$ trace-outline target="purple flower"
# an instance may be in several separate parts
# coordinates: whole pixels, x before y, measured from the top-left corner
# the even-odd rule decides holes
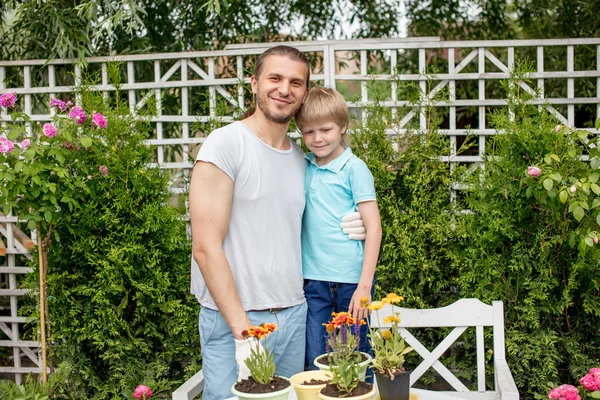
[[[50,101],[50,108],[56,107],[62,111],[64,112],[67,108],[67,103],[66,103],[63,101],[56,98],[52,98]]]
[[[16,92],[12,92],[10,93],[5,93],[1,95],[0,96],[0,106],[1,106],[6,109],[6,108],[13,107],[15,103],[17,98],[16,96]]]
[[[101,114],[99,113],[97,113],[93,115],[92,120],[93,124],[100,128],[106,128],[107,126],[107,121],[105,117]]]
[[[343,344],[346,344],[347,342],[347,334],[348,332],[346,327],[342,327],[340,330],[341,336],[341,340]]]
[[[103,176],[109,175],[109,171],[107,166],[103,165],[100,165],[98,169],[99,169],[100,174]]]
[[[48,138],[52,138],[56,136],[56,132],[57,132],[56,128],[53,124],[49,123],[47,123],[43,125],[43,131],[44,135],[48,137]]]
[[[529,176],[535,177],[539,177],[541,173],[541,169],[537,167],[533,166],[529,166],[527,172]]]
[[[86,119],[86,115],[83,109],[79,106],[74,106],[69,112],[69,117],[74,120],[75,120],[76,123],[81,125],[81,124],[85,123]]]
[[[21,145],[20,145],[23,150],[27,149],[30,145],[30,143],[31,143],[29,139],[24,139],[21,143]]]
[[[14,143],[6,138],[0,137],[0,153],[5,154],[12,152],[14,149]]]

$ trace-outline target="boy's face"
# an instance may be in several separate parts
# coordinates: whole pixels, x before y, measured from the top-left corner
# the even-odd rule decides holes
[[[319,166],[326,165],[344,152],[344,148],[341,143],[347,127],[341,127],[332,121],[314,121],[303,126],[302,133],[304,142],[307,147],[316,157],[316,161]]]

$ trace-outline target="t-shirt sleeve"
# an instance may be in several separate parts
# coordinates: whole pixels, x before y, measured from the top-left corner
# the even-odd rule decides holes
[[[356,204],[366,201],[376,200],[376,195],[373,176],[366,165],[362,160],[360,160],[353,164],[350,175],[350,184],[351,186],[353,199]]]
[[[212,163],[224,172],[234,181],[238,171],[240,157],[237,153],[239,148],[238,143],[238,138],[235,134],[235,130],[230,127],[226,127],[214,131],[210,133],[201,146],[196,158],[196,162],[201,161]]]

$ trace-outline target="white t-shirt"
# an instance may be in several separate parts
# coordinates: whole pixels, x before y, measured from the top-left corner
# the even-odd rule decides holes
[[[235,280],[241,302],[245,310],[257,310],[298,305],[304,302],[301,252],[301,226],[305,203],[304,180],[306,165],[301,148],[290,140],[291,148],[287,150],[278,150],[264,143],[243,122],[236,122],[211,132],[201,147],[196,160],[213,163],[234,181],[234,190],[230,221],[223,248]],[[192,256],[191,291],[203,307],[217,308],[205,284],[197,263]]]

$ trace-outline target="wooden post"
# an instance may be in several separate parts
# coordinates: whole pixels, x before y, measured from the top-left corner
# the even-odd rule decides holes
[[[46,270],[44,252],[45,250],[43,244],[41,232],[41,225],[38,221],[37,226],[37,241],[38,245],[39,267],[39,303],[40,323],[41,341],[42,363],[42,382],[47,383],[46,335],[46,324],[45,320],[46,308],[45,285],[46,281]]]

